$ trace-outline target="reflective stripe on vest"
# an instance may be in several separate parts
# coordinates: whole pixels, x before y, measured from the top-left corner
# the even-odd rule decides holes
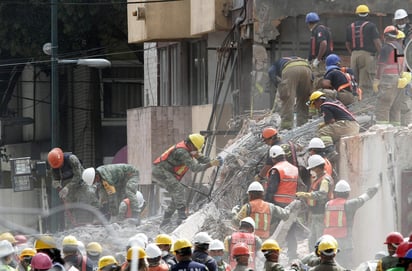
[[[297,191],[298,168],[286,161],[281,161],[274,165],[271,169],[276,169],[279,173],[280,177],[280,181],[276,192],[273,196],[274,202],[285,203],[290,203],[295,199],[295,195]]]
[[[346,113],[351,117],[353,121],[357,121],[356,120],[353,114],[348,110],[347,109],[344,105],[338,103],[330,102],[325,102],[320,106],[325,105],[331,105],[336,107],[340,109]]]
[[[186,145],[184,141],[182,141],[176,144],[177,145],[172,146],[167,150],[160,156],[153,161],[153,165],[154,163],[155,165],[163,161],[167,161],[167,159],[172,152],[176,149],[178,148],[182,148],[186,150],[190,153],[190,151],[188,147]],[[184,165],[180,165],[174,166],[173,171],[175,175],[175,176],[178,180],[182,180],[181,179],[189,169],[188,166]]]
[[[246,244],[248,246],[250,254],[248,267],[254,269],[255,269],[256,246],[256,240],[255,235],[254,233],[242,232],[234,232],[231,236],[230,245],[229,243],[230,259],[230,265],[233,269],[236,267],[237,263],[234,257],[233,258],[233,253],[232,249],[234,245],[241,242]]]
[[[370,22],[366,21],[359,26],[359,30],[357,30],[358,26],[353,23],[351,24],[352,38],[352,49],[360,48],[360,49],[364,47],[364,42],[363,29],[366,24]],[[359,47],[356,46],[356,41],[357,37],[359,40]]]
[[[403,55],[403,53],[402,49],[397,47],[396,44],[394,44],[390,42],[386,43],[393,47],[393,49],[388,57],[388,58],[387,62],[383,64],[382,74],[396,74],[401,75],[404,69],[404,57],[402,56],[397,56],[400,55],[398,54]],[[394,54],[397,52],[397,55]]]
[[[260,237],[265,239],[269,237],[270,233],[271,214],[269,204],[261,199],[256,199],[249,202],[250,206],[250,214],[249,216],[253,218],[255,222],[256,227],[255,228],[255,234]]]
[[[345,205],[346,199],[342,198],[338,198],[329,201],[326,203],[325,212],[325,216],[324,220],[325,228],[323,234],[327,234],[331,235],[336,238],[345,238],[347,235],[347,222],[346,218]]]
[[[123,201],[126,205],[127,206],[127,210],[125,216],[125,218],[131,218],[132,216],[132,212],[130,204],[130,199],[128,198],[124,199]]]
[[[324,175],[323,175],[312,183],[310,188],[309,191],[310,192],[318,191],[322,180],[326,179],[329,181],[329,185],[328,198],[329,200],[333,199],[333,192],[331,188],[332,188],[332,179],[328,174],[324,173]],[[308,206],[314,207],[317,206],[317,202],[315,199],[309,198],[307,201]]]

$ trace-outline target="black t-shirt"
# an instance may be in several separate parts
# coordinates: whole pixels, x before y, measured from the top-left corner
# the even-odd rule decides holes
[[[379,34],[378,29],[375,24],[366,20],[359,20],[354,22],[354,34],[352,28],[352,23],[347,27],[346,34],[346,42],[349,42],[351,44],[352,50],[365,50],[372,53],[376,53],[377,51],[373,40],[379,39]],[[355,46],[353,46],[353,42],[352,37],[355,36]],[[361,36],[364,37],[361,42]],[[360,34],[362,30],[362,35]]]
[[[336,90],[338,90],[341,85],[346,84],[348,83],[348,79],[346,78],[345,74],[338,69],[332,69],[325,74],[324,78],[328,80],[330,80],[332,87]],[[351,91],[351,87],[349,84],[348,86],[344,88],[347,89],[349,91]]]
[[[330,123],[331,120],[334,119],[337,121],[343,120],[356,121],[351,114],[342,103],[336,100],[335,101],[327,100],[320,106],[320,110],[323,115],[325,124],[326,123]]]

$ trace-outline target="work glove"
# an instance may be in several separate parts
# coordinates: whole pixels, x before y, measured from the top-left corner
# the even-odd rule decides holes
[[[372,198],[377,192],[378,191],[378,187],[374,186],[375,187],[368,188],[366,193],[368,194],[369,198]]]
[[[380,80],[378,79],[374,79],[373,84],[373,90],[376,94],[379,90],[379,86]]]
[[[217,159],[214,159],[210,161],[210,165],[213,166],[220,166],[221,162],[221,161]]]
[[[296,195],[298,198],[309,198],[311,197],[311,193],[307,192],[297,192]]]
[[[240,205],[237,205],[233,207],[231,211],[231,213],[235,215],[236,214],[240,211],[241,207]]]
[[[408,79],[403,77],[402,77],[398,79],[397,88],[402,89],[406,87],[408,83]]]
[[[65,187],[59,191],[59,197],[64,200],[67,196],[69,191],[68,190],[68,189],[69,188]]]
[[[319,66],[320,61],[316,58],[312,61],[312,65],[315,69],[316,68]]]

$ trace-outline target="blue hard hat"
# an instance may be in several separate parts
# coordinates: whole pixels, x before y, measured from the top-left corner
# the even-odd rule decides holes
[[[325,61],[326,66],[329,66],[336,65],[340,64],[341,60],[339,56],[335,54],[331,54],[328,56],[327,57]]]
[[[306,15],[305,23],[312,23],[320,21],[319,15],[318,14],[314,12],[311,12]]]
[[[404,258],[412,260],[412,249],[409,249],[405,255]]]

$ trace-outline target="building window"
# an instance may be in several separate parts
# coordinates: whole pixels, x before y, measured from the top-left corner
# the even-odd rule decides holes
[[[190,66],[189,71],[190,85],[190,89],[191,105],[199,105],[208,103],[207,96],[207,44],[206,40],[199,40],[190,43]]]

